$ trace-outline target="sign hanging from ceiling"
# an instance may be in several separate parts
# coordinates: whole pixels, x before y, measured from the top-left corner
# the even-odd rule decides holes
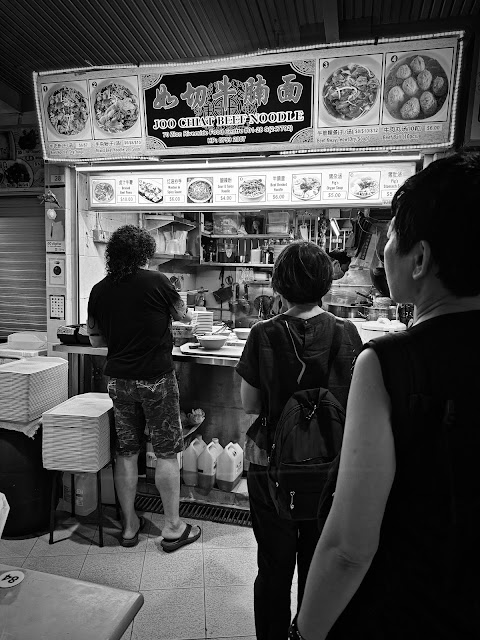
[[[314,49],[290,50],[199,62],[138,67],[92,68],[35,74],[36,95],[45,158],[52,161],[114,160],[185,155],[206,155],[222,153],[323,152],[446,148],[453,144],[463,41],[463,31],[444,34],[348,43],[337,47],[322,45]]]

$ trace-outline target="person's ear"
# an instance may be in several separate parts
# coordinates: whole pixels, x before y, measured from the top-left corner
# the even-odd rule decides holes
[[[412,251],[412,258],[413,262],[412,277],[414,280],[418,280],[426,276],[431,268],[433,263],[433,259],[430,244],[426,241],[421,240],[417,243]]]

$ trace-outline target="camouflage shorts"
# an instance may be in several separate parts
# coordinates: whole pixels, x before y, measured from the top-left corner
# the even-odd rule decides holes
[[[144,436],[145,426],[147,426],[150,434],[153,448],[157,458],[168,458],[174,456],[183,449],[183,436],[180,418],[179,393],[175,372],[172,371],[157,378],[145,380],[132,380],[116,378],[110,378],[108,384],[108,392],[113,402],[115,425],[117,436],[116,450],[119,455],[128,456],[138,453]]]

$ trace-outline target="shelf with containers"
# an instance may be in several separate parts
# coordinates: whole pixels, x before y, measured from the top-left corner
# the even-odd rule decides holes
[[[188,218],[177,214],[167,214],[143,213],[141,216],[141,225],[154,237],[157,248],[154,259],[164,262],[174,260],[194,264],[199,262],[199,257],[196,253],[196,247],[198,243],[199,229],[199,225],[197,220]],[[195,214],[189,214],[188,215],[195,216]]]
[[[265,211],[260,210],[252,212],[215,211],[210,214],[206,213],[201,213],[201,251],[199,265],[204,266],[209,266],[213,268],[217,266],[232,266],[272,267],[276,256],[282,250],[273,248],[283,246],[293,238],[293,228],[294,220],[289,211]]]

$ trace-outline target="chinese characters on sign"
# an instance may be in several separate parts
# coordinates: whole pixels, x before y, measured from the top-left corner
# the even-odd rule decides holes
[[[303,129],[312,127],[312,110],[313,84],[311,75],[302,75],[297,71],[293,74],[291,65],[286,64],[240,70],[231,70],[223,72],[203,72],[192,74],[163,75],[158,84],[145,90],[145,104],[148,142],[154,147],[159,143],[166,147],[259,143],[268,141],[272,143],[287,142],[297,133]]]

